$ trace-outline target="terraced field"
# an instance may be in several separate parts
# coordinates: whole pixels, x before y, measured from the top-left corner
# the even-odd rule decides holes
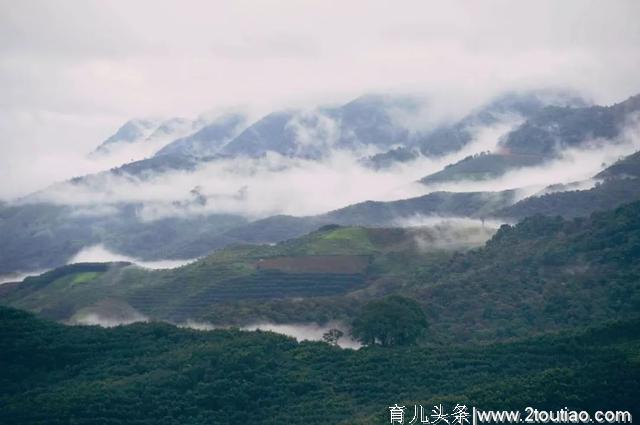
[[[307,255],[309,256],[287,257],[277,257],[259,260],[256,266],[259,270],[277,270],[286,273],[299,273],[360,274],[364,272],[369,263],[369,256],[347,255],[340,256],[336,255]]]
[[[209,309],[215,309],[215,304],[245,300],[268,300],[288,298],[326,296],[343,294],[365,286],[365,276],[361,274],[329,273],[287,273],[275,270],[262,270],[254,274],[242,277],[226,280],[210,287],[206,287],[197,293],[184,297],[183,289],[178,286],[164,285],[160,287],[152,287],[143,289],[127,297],[127,301],[137,310],[145,314],[173,321],[180,322],[190,318],[197,317]]]

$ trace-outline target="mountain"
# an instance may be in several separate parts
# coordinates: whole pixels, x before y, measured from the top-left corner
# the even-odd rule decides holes
[[[386,202],[367,201],[318,215],[300,217],[279,215],[257,220],[228,230],[203,242],[203,246],[209,246],[210,250],[236,244],[273,243],[299,237],[326,225],[361,226],[371,226],[380,227],[410,224],[423,218],[450,218],[471,217],[479,220],[492,215],[492,213],[514,203],[517,194],[513,191],[501,192],[476,192],[464,193],[436,192],[410,199]]]
[[[621,159],[612,165],[611,165],[595,176],[595,179],[602,180],[631,179],[636,179],[640,178],[640,151]]]
[[[620,135],[631,116],[640,110],[640,95],[636,95],[620,103],[609,106],[593,106],[585,108],[569,108],[549,107],[542,110],[509,135],[501,145],[502,148],[512,154],[539,156],[545,158],[556,156],[564,149],[569,148],[581,147],[588,143],[599,139],[612,140]]]
[[[360,306],[369,300],[390,294],[401,294],[418,300],[425,310],[430,326],[430,343],[437,344],[471,341],[501,341],[552,331],[581,328],[612,319],[621,320],[636,316],[640,305],[640,289],[637,284],[640,274],[640,201],[616,209],[573,220],[540,216],[530,217],[514,226],[504,225],[491,237],[495,230],[478,224],[453,222],[422,228],[372,228],[328,226],[304,236],[274,245],[238,246],[221,250],[193,263],[174,270],[148,271],[128,264],[100,265],[74,265],[29,278],[2,294],[1,304],[27,309],[56,320],[80,322],[101,313],[106,321],[104,302],[118,300],[118,311],[131,310],[144,317],[181,323],[192,320],[220,325],[262,323],[323,323],[334,321],[349,323]]]
[[[435,157],[458,151],[471,143],[480,129],[489,128],[503,124],[517,123],[533,116],[547,106],[576,107],[586,106],[585,100],[575,94],[563,91],[538,90],[525,92],[513,92],[502,95],[475,109],[457,122],[444,124],[433,129],[414,134],[409,144],[370,157],[366,163],[377,169],[384,168],[400,162],[404,162],[415,159],[420,156]]]
[[[355,151],[367,147],[372,147],[380,149],[408,142],[409,131],[394,119],[394,114],[399,113],[412,114],[419,106],[419,100],[413,98],[376,95],[367,95],[356,99],[342,106],[330,108],[319,108],[311,110],[293,110],[271,113],[250,126],[222,149],[221,153],[232,156],[243,155],[254,157],[261,156],[271,151],[287,156],[295,156],[309,158],[320,158],[326,156],[333,148]]]
[[[160,124],[157,120],[141,119],[134,119],[127,122],[123,125],[112,135],[103,142],[96,148],[95,153],[105,154],[115,147],[124,144],[129,144],[139,142],[149,137]]]
[[[440,252],[480,245],[495,231],[475,225],[456,226],[444,224],[433,228],[415,229],[374,229],[328,226],[302,237],[271,246],[237,246],[223,249],[194,263],[175,270],[150,272],[125,263],[111,264],[83,264],[66,266],[26,280],[6,294],[2,301],[21,308],[37,311],[44,316],[58,320],[81,321],[110,299],[119,300],[120,304],[130,306],[141,315],[163,320],[180,321],[195,319],[216,304],[228,305],[239,300],[259,300],[296,297],[330,296],[364,288],[370,275],[369,269],[385,256],[416,252],[419,244],[427,251]]]
[[[198,122],[194,122],[185,118],[177,117],[162,121],[146,139],[146,141],[165,140],[176,137],[182,134],[191,132],[201,124]]]
[[[587,148],[594,143],[616,144],[633,115],[640,110],[640,95],[629,98],[623,102],[606,107],[602,106],[595,106],[579,108],[549,106],[532,115],[526,122],[507,134],[499,143],[496,151],[468,157],[448,166],[442,171],[426,176],[419,181],[424,184],[430,184],[469,179],[474,180],[484,180],[498,177],[510,170],[540,164],[559,157],[567,148]]]
[[[494,125],[504,119],[532,113],[546,104],[577,104],[580,100],[567,94],[541,92],[505,95],[474,112],[458,123],[433,130],[412,131],[406,123],[417,120],[428,106],[425,100],[418,97],[382,95],[365,95],[339,107],[323,107],[310,110],[292,110],[272,113],[249,125],[245,116],[238,114],[222,115],[211,121],[202,120],[192,121],[176,118],[167,121],[131,120],[97,148],[96,152],[120,154],[126,163],[109,171],[121,176],[129,174],[138,177],[148,177],[175,170],[191,172],[201,165],[213,161],[241,156],[259,158],[270,152],[292,157],[319,159],[326,157],[335,149],[345,150],[358,154],[372,149],[384,151],[392,147],[390,152],[364,160],[365,164],[382,169],[381,164],[416,158],[415,148],[425,155],[440,155],[461,149],[471,141],[473,132],[479,127]],[[75,178],[73,182],[88,185],[95,182],[99,185],[106,173],[98,173],[98,180],[92,175]]]
[[[183,136],[192,132],[200,126],[200,122],[177,117],[166,120],[136,119],[128,121],[113,134],[95,149],[90,156],[103,156],[117,154],[130,154],[133,158],[137,158],[152,155],[160,148],[170,141]]]
[[[156,156],[169,155],[202,157],[208,157],[217,154],[226,143],[239,133],[246,124],[246,116],[239,114],[226,114],[215,119],[194,133],[169,143],[157,152]]]
[[[487,152],[483,152],[474,155],[470,155],[455,163],[449,164],[442,170],[422,178],[420,182],[426,185],[450,182],[470,180],[490,180],[502,176],[508,171],[518,168],[531,166],[539,164],[539,158],[525,155],[509,155],[495,154]]]
[[[237,114],[219,117],[189,136],[177,139],[148,159],[131,162],[104,172],[72,179],[28,196],[18,202],[0,205],[0,230],[5,236],[5,248],[0,255],[0,273],[25,272],[63,265],[82,248],[97,244],[122,254],[145,260],[192,258],[237,243],[272,243],[303,235],[327,224],[378,226],[393,226],[419,216],[496,218],[510,222],[536,213],[581,216],[639,198],[633,182],[612,178],[589,190],[575,190],[571,186],[548,188],[550,193],[524,200],[510,208],[517,201],[512,192],[490,193],[432,193],[416,198],[391,202],[366,202],[310,217],[273,216],[251,222],[242,212],[231,214],[210,214],[216,203],[242,199],[242,187],[225,195],[209,195],[199,187],[198,181],[184,187],[182,193],[173,192],[174,199],[165,202],[137,200],[136,189],[140,183],[160,183],[177,171],[180,178],[191,179],[203,167],[223,164],[234,155],[259,155],[253,160],[261,163],[264,154],[274,148],[287,155],[306,155],[319,159],[328,148],[360,149],[364,140],[369,148],[380,149],[390,143],[411,146],[417,134],[402,126],[403,118],[424,112],[424,100],[394,96],[364,96],[344,105],[332,108],[319,108],[311,112],[292,111],[272,114],[242,130],[243,118]],[[534,114],[529,122],[511,132],[500,145],[523,150],[524,133],[536,133],[531,129],[565,128],[553,137],[568,137],[559,146],[572,147],[587,133],[610,137],[616,126],[637,109],[637,98],[609,107],[572,108],[542,107],[553,100],[540,100],[537,96],[508,95],[463,118],[460,128],[469,129],[478,125],[496,123],[505,115]],[[538,160],[536,155],[493,154],[473,155],[431,177],[440,181],[458,177],[477,178],[499,175],[515,164],[522,166]],[[173,133],[173,127],[166,122],[157,126],[145,140]],[[593,129],[575,133],[571,129],[583,121],[595,128],[607,129],[595,134]],[[125,139],[143,124],[132,124],[115,139]],[[110,194],[123,192],[130,201],[109,198]],[[165,228],[163,238],[151,234]],[[570,103],[577,103],[568,96],[560,97]],[[85,200],[83,204],[72,206],[79,199]],[[552,124],[560,116],[563,124]],[[599,121],[589,118],[594,114],[600,116]]]
[[[476,224],[450,222],[422,228],[371,228],[328,225],[302,237],[273,245],[229,247],[176,270],[150,271],[127,262],[72,264],[0,288],[0,424],[64,423],[227,424],[246,422],[248,410],[253,415],[251,421],[260,424],[389,424],[389,406],[405,406],[410,417],[418,408],[443,405],[447,412],[463,404],[475,410],[523,410],[530,405],[544,411],[613,410],[639,416],[640,378],[640,201],[575,219],[537,215],[495,230]],[[414,301],[427,318],[428,327],[412,346],[368,346],[347,350],[324,342],[302,341],[272,332],[242,330],[232,326],[281,324],[301,329],[339,326],[348,333],[364,311],[398,295]],[[634,182],[635,154],[612,165],[602,182]],[[376,312],[382,322],[391,312]],[[108,324],[109,329],[81,324]],[[71,327],[45,318],[76,324]]]
[[[468,217],[478,219],[493,219],[503,222],[519,221],[526,217],[538,214],[553,216],[559,215],[568,218],[588,216],[594,212],[607,210],[640,199],[640,185],[635,178],[636,169],[640,169],[640,153],[635,153],[610,166],[594,177],[595,183],[579,182],[576,190],[570,185],[560,188],[553,187],[519,201],[516,189],[497,192],[433,192],[422,196],[396,201],[384,202],[366,201],[323,214],[305,217],[277,216],[255,221],[224,232],[221,236],[236,243],[269,243],[300,236],[328,224],[374,226],[390,226],[400,223],[410,223],[420,218],[447,217]],[[587,189],[579,189],[583,186],[594,186]],[[488,166],[487,172],[493,170]]]
[[[366,225],[370,226],[389,225],[395,221],[412,218],[416,216],[437,217],[474,217],[479,218],[489,214],[497,209],[513,203],[516,195],[514,191],[505,191],[501,192],[463,192],[459,193],[445,192],[433,192],[419,197],[402,200],[385,202],[378,202],[368,201],[330,212],[321,216],[329,221],[345,225]]]
[[[591,188],[580,190],[570,190],[553,191],[537,196],[528,197],[512,205],[496,210],[491,215],[495,217],[519,220],[525,217],[536,214],[543,214],[549,216],[575,217],[586,216],[596,211],[602,211],[620,206],[631,201],[640,200],[640,152],[637,152],[618,161],[593,177],[595,182]]]
[[[414,198],[388,202],[367,201],[315,216],[297,217],[282,215],[251,221],[241,216],[224,214],[188,214],[190,206],[199,206],[197,194],[192,195],[191,203],[174,207],[178,211],[184,210],[185,214],[148,221],[141,214],[145,205],[133,203],[111,206],[77,207],[39,203],[0,206],[0,231],[5,237],[5,248],[0,256],[0,273],[36,270],[59,266],[65,263],[82,248],[96,244],[102,244],[114,251],[144,260],[195,258],[224,247],[236,244],[272,243],[302,236],[327,224],[374,226],[390,226],[413,223],[421,218],[438,217],[468,217],[513,222],[535,214],[570,217],[587,216],[593,212],[606,210],[640,198],[640,186],[633,177],[640,156],[636,153],[612,165],[594,177],[597,181],[607,178],[589,189],[573,190],[569,187],[560,192],[554,189],[548,193],[517,200],[516,191],[463,193],[436,192]],[[157,167],[163,167],[161,161],[170,161],[168,167],[175,168],[177,158],[185,158],[179,165],[185,169],[197,166],[197,158],[162,155],[150,160],[158,163]],[[147,168],[136,170],[137,162],[122,167],[130,174],[139,175]]]
[[[147,120],[131,120],[95,150],[103,154],[120,153],[127,162],[103,174],[76,177],[75,183],[91,184],[112,173],[122,176],[129,174],[137,177],[154,176],[170,171],[192,171],[199,166],[213,161],[241,156],[260,158],[270,152],[292,157],[319,159],[326,157],[335,149],[357,152],[369,149],[380,149],[396,144],[407,143],[409,131],[397,122],[396,114],[413,114],[423,101],[408,97],[384,95],[366,95],[338,107],[274,112],[249,125],[246,116],[239,114],[226,114],[209,121],[202,119],[193,122],[180,119],[174,119],[163,122]]]

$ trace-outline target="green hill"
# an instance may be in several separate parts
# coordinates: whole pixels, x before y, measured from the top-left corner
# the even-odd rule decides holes
[[[271,246],[240,246],[219,251],[190,265],[167,271],[150,271],[128,264],[113,264],[102,271],[68,268],[26,280],[4,292],[1,303],[35,312],[45,317],[63,321],[81,321],[88,314],[105,313],[105,303],[118,305],[118,312],[131,309],[142,316],[175,322],[192,319],[227,325],[241,325],[265,321],[281,323],[323,323],[333,320],[349,323],[360,307],[369,300],[389,294],[399,294],[415,298],[424,308],[431,326],[431,338],[425,344],[435,345],[454,342],[507,340],[554,330],[581,328],[610,319],[624,319],[640,311],[640,204],[635,202],[615,210],[573,220],[539,216],[528,218],[514,226],[504,226],[481,248],[467,250],[488,238],[491,230],[474,227],[394,229],[328,226],[306,236]],[[450,243],[466,239],[466,246]]]
[[[443,226],[431,229],[369,229],[358,227],[327,226],[308,235],[270,246],[238,246],[221,250],[192,264],[174,270],[151,271],[126,263],[101,265],[101,271],[88,275],[86,271],[95,271],[92,265],[65,266],[37,277],[27,278],[23,283],[9,287],[0,294],[2,303],[36,312],[45,317],[57,320],[81,320],[82,316],[90,313],[93,306],[110,299],[127,304],[141,314],[158,319],[177,321],[199,318],[214,311],[220,311],[237,301],[252,300],[262,303],[268,300],[336,296],[364,288],[379,275],[390,272],[405,264],[386,260],[391,256],[400,255],[407,261],[418,261],[420,257],[437,255],[441,252],[466,246],[476,246],[490,237],[493,231],[475,226],[456,228]],[[224,318],[234,323],[257,319],[249,311],[245,317],[241,314]],[[419,239],[423,245],[433,244],[424,254],[417,254]]]

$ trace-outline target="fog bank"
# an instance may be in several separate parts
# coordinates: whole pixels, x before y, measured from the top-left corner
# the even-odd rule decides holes
[[[343,324],[335,322],[330,322],[322,326],[315,324],[281,324],[261,322],[239,328],[248,331],[254,331],[259,330],[264,331],[268,331],[285,335],[295,338],[298,341],[321,341],[324,334],[332,329],[340,329],[345,335],[339,339],[338,345],[343,348],[357,349],[361,347],[361,344],[350,337],[348,329]],[[228,326],[220,325],[213,325],[209,323],[189,320],[179,325],[182,327],[205,331],[228,328]]]
[[[170,269],[180,267],[197,260],[196,259],[178,260],[168,260],[146,261],[141,260],[110,251],[101,244],[83,248],[68,261],[68,264],[90,262],[130,262],[148,269]]]

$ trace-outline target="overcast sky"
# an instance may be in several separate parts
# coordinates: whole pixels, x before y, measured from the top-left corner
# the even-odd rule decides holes
[[[92,170],[78,159],[114,131],[127,118],[139,116],[187,116],[234,107],[249,107],[260,112],[283,106],[345,101],[365,92],[423,92],[464,103],[473,102],[504,89],[556,86],[580,89],[600,103],[611,103],[640,92],[640,1],[568,1],[370,1],[257,1],[54,1],[0,0],[0,197],[14,196],[36,189],[52,181]]]

